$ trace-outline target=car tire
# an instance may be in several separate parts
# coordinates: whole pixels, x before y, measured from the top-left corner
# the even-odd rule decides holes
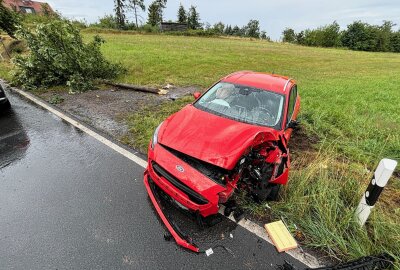
[[[11,104],[9,100],[7,100],[5,107],[6,111],[7,110],[11,109]]]
[[[11,108],[11,104],[7,99],[6,103],[1,106],[0,107],[0,112],[6,112],[10,110]]]
[[[271,190],[267,198],[268,201],[277,201],[278,199],[279,193],[281,186],[280,184],[274,184],[271,188]]]

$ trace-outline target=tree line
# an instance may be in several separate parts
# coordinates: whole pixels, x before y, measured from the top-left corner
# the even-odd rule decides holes
[[[314,29],[308,29],[296,33],[292,28],[286,28],[282,34],[282,41],[285,42],[309,46],[326,47],[345,47],[352,50],[382,52],[400,52],[400,30],[396,31],[392,30],[395,24],[389,21],[384,21],[382,25],[373,25],[359,21],[356,21],[348,25],[345,30],[341,30],[340,27],[335,20],[333,23],[325,26]]]
[[[143,0],[114,0],[114,14],[101,17],[98,22],[91,25],[95,27],[119,29],[124,30],[130,30],[139,29],[150,32],[158,32],[160,24],[164,21],[163,14],[164,9],[166,8],[167,0],[156,0],[151,2],[147,9],[147,18],[144,25],[139,24],[139,21],[144,22],[143,17],[138,13],[146,11],[146,7]],[[259,38],[269,40],[266,31],[260,31],[260,24],[258,20],[251,20],[245,25],[241,27],[237,25],[229,25],[219,22],[213,25],[201,22],[200,15],[196,6],[191,5],[188,10],[180,3],[177,13],[176,23],[186,23],[189,30],[194,30],[192,33],[200,35],[223,35],[243,37]],[[132,11],[134,18],[134,23],[130,23],[126,18],[128,13]],[[175,22],[171,20],[170,20],[167,22]]]

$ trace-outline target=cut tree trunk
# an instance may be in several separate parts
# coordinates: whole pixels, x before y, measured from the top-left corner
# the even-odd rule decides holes
[[[151,93],[162,95],[164,95],[168,93],[168,91],[163,89],[159,89],[150,87],[140,86],[127,84],[108,82],[104,82],[108,85],[110,85],[119,88],[136,91]]]

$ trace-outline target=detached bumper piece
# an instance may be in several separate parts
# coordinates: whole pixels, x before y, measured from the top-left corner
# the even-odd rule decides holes
[[[194,252],[199,252],[199,248],[195,245],[189,237],[185,236],[176,224],[172,221],[168,219],[167,215],[164,214],[163,209],[163,205],[161,204],[161,200],[158,188],[154,182],[149,175],[145,174],[144,179],[144,183],[150,198],[158,214],[167,228],[169,232],[175,240],[177,244],[181,246]]]

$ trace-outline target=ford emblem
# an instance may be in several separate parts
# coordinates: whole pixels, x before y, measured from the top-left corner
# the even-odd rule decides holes
[[[182,166],[178,165],[176,165],[176,169],[180,172],[184,172],[184,168]]]

